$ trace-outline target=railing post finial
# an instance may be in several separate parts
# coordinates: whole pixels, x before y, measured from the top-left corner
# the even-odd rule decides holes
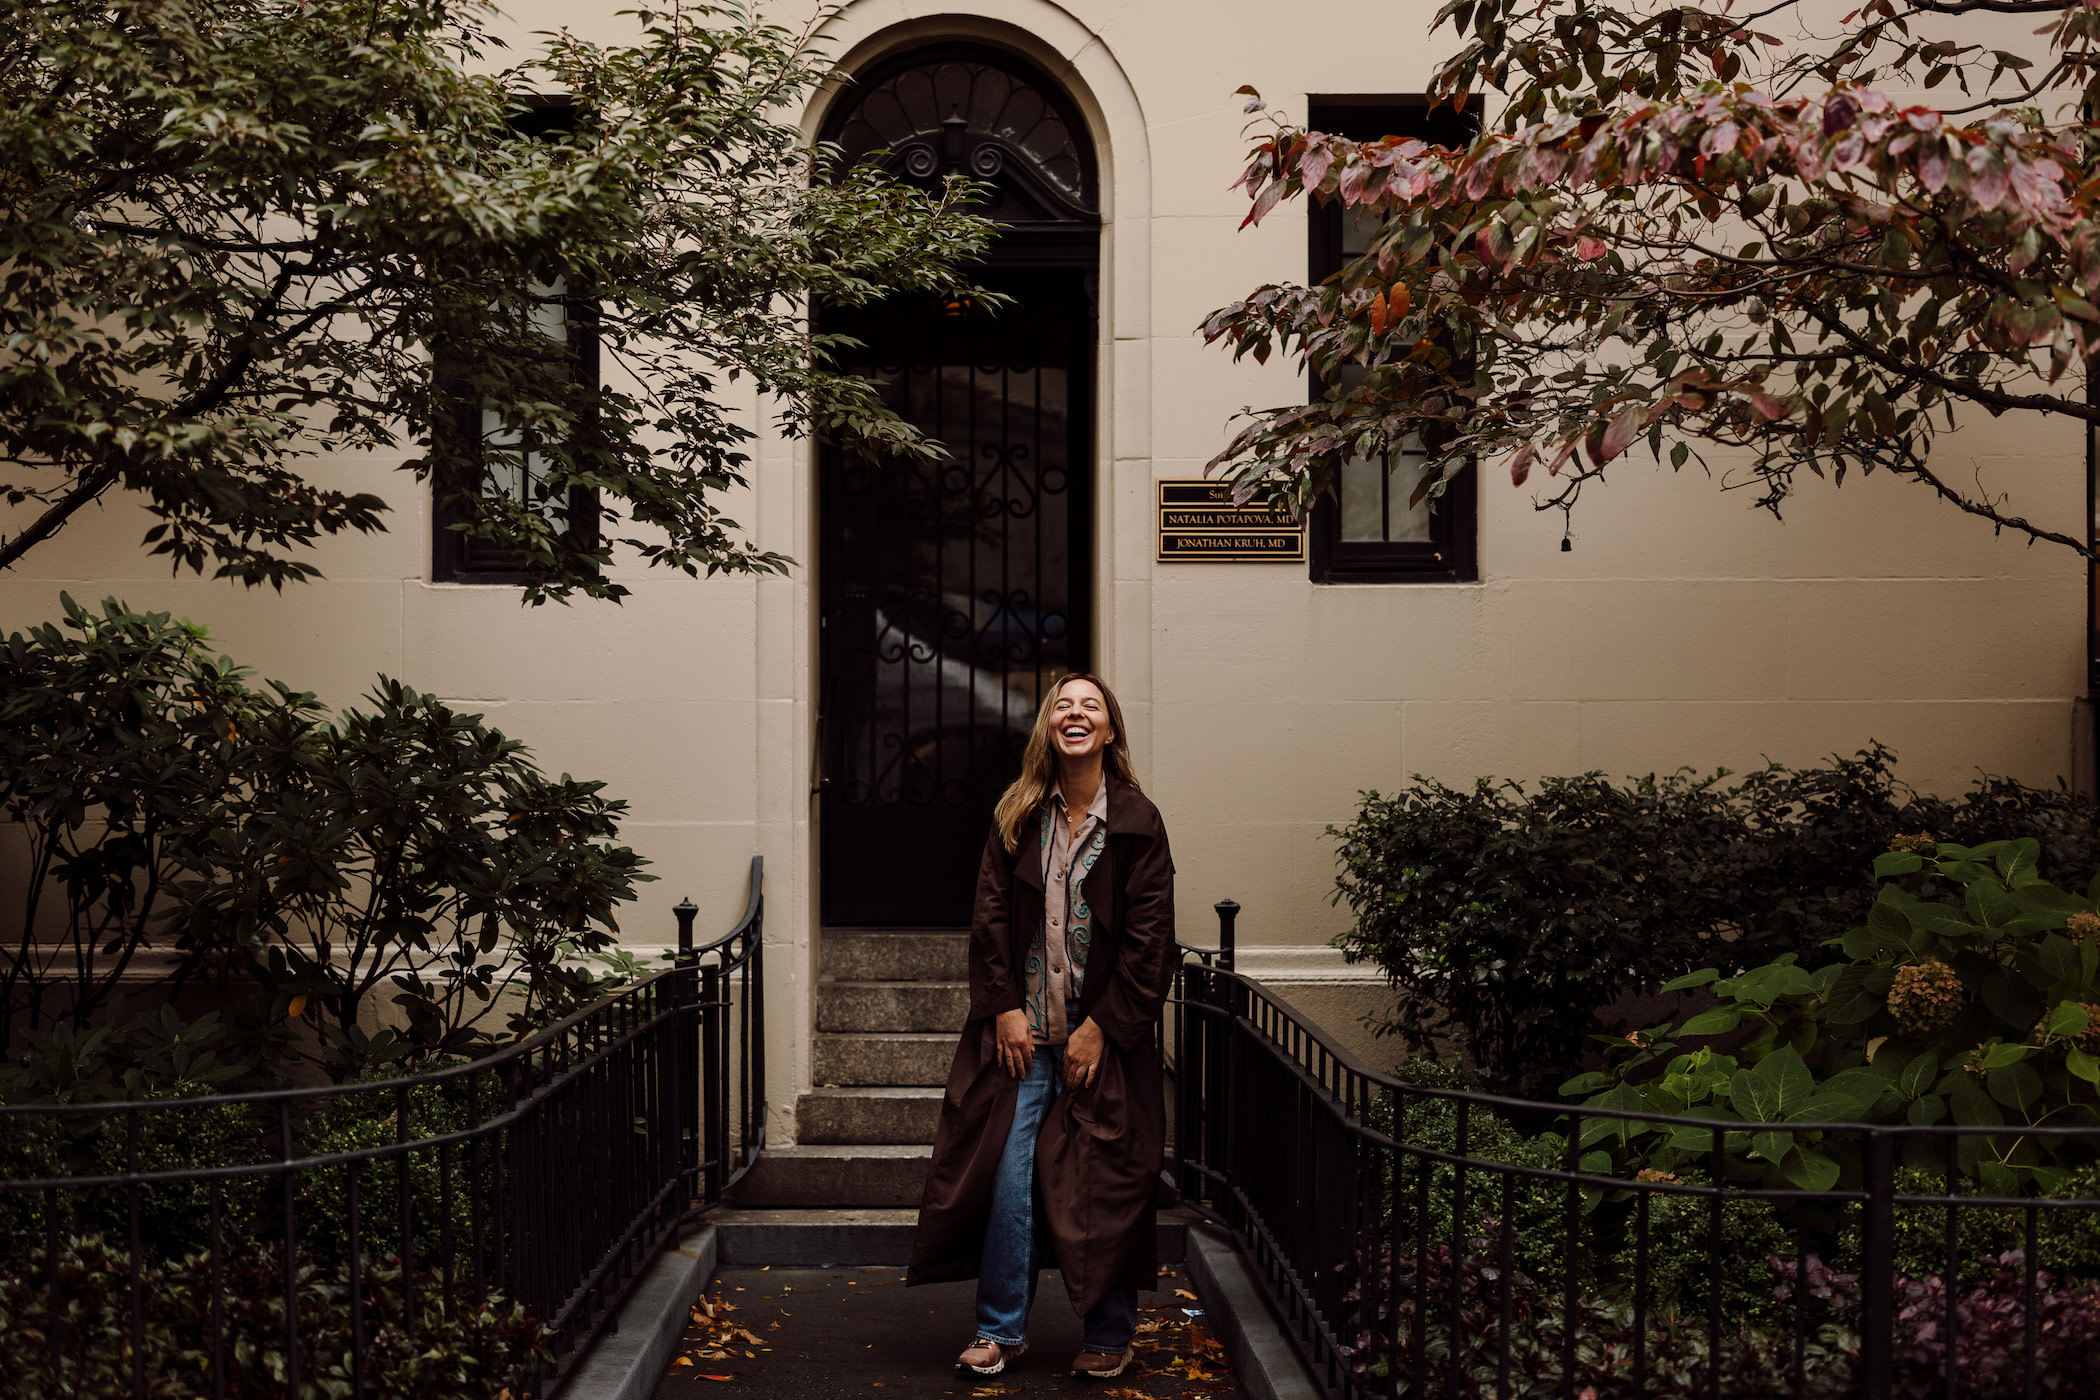
[[[1236,901],[1228,898],[1213,905],[1220,921],[1219,948],[1219,964],[1226,971],[1234,970],[1235,958],[1235,921],[1241,907]]]
[[[688,897],[672,908],[678,924],[678,946],[681,956],[692,953],[693,947],[693,930],[698,908]]]

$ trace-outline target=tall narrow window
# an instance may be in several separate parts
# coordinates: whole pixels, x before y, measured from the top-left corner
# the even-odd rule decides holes
[[[598,504],[597,491],[583,487],[556,488],[548,482],[547,453],[551,445],[534,428],[508,418],[471,389],[471,368],[460,351],[441,348],[437,359],[441,385],[448,386],[456,437],[472,460],[455,464],[451,480],[476,480],[481,495],[541,514],[555,530],[570,533],[585,548],[596,547]],[[528,287],[531,335],[526,366],[552,383],[598,387],[598,344],[595,302],[565,277],[556,275]],[[455,528],[465,514],[439,485],[434,512],[433,575],[436,581],[519,586],[532,577],[513,555],[494,542],[468,535]],[[538,99],[513,122],[522,137],[542,140],[573,128],[574,110],[563,98]]]
[[[1452,481],[1438,500],[1414,499],[1426,456],[1419,443],[1409,439],[1376,458],[1349,458],[1338,470],[1333,493],[1316,503],[1310,520],[1311,578],[1320,583],[1469,582],[1477,577],[1475,478],[1470,466]],[[1449,145],[1471,138],[1476,118],[1441,109],[1432,116],[1421,98],[1313,99],[1307,117],[1311,128],[1363,141],[1397,133]],[[1334,204],[1313,203],[1309,211],[1309,284],[1317,286],[1367,249],[1378,220]],[[1364,371],[1353,368],[1335,388],[1344,391],[1359,383]],[[1317,400],[1330,388],[1315,375],[1310,389]]]

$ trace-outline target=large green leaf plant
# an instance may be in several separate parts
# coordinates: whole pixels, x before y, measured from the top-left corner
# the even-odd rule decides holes
[[[2028,839],[1969,847],[1904,836],[1874,862],[1880,889],[1864,923],[1830,942],[1846,959],[1809,971],[1791,954],[1732,977],[1710,966],[1666,984],[1671,992],[1709,987],[1717,1002],[1681,1023],[1607,1038],[1606,1066],[1567,1081],[1561,1092],[1594,1107],[1712,1121],[1716,1128],[1599,1117],[1583,1123],[1587,1165],[1660,1180],[1686,1173],[1772,1187],[1826,1190],[1860,1180],[1861,1134],[1815,1124],[1950,1124],[2007,1129],[1993,1135],[1907,1135],[1900,1148],[1908,1165],[1944,1169],[1951,1158],[1963,1176],[1997,1195],[2054,1188],[2066,1171],[2100,1156],[2100,1141],[2033,1131],[2100,1125],[2100,877],[2082,896],[2054,886],[2037,874],[2038,842]]]

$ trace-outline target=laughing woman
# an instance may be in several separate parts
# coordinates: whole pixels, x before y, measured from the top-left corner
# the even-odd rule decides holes
[[[1174,961],[1173,867],[1162,817],[1138,788],[1118,702],[1098,677],[1072,673],[1046,695],[1024,753],[1023,770],[998,803],[978,878],[969,948],[969,1016],[951,1067],[908,1280],[914,1284],[977,1277],[975,1340],[958,1358],[958,1369],[994,1376],[1023,1353],[1039,1263],[1038,1239],[1047,1240],[1085,1333],[1073,1373],[1107,1380],[1129,1364],[1139,1288],[1156,1287],[1155,1205],[1165,1137],[1162,1086],[1155,1034]]]

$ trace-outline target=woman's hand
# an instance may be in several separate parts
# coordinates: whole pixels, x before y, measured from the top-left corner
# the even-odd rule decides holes
[[[1016,1079],[1023,1077],[1032,1066],[1033,1044],[1027,1012],[1021,1008],[998,1013],[995,1024],[995,1038],[999,1063]]]
[[[1092,1084],[1097,1074],[1104,1047],[1104,1035],[1101,1028],[1089,1017],[1069,1036],[1064,1057],[1065,1088],[1078,1089]]]

